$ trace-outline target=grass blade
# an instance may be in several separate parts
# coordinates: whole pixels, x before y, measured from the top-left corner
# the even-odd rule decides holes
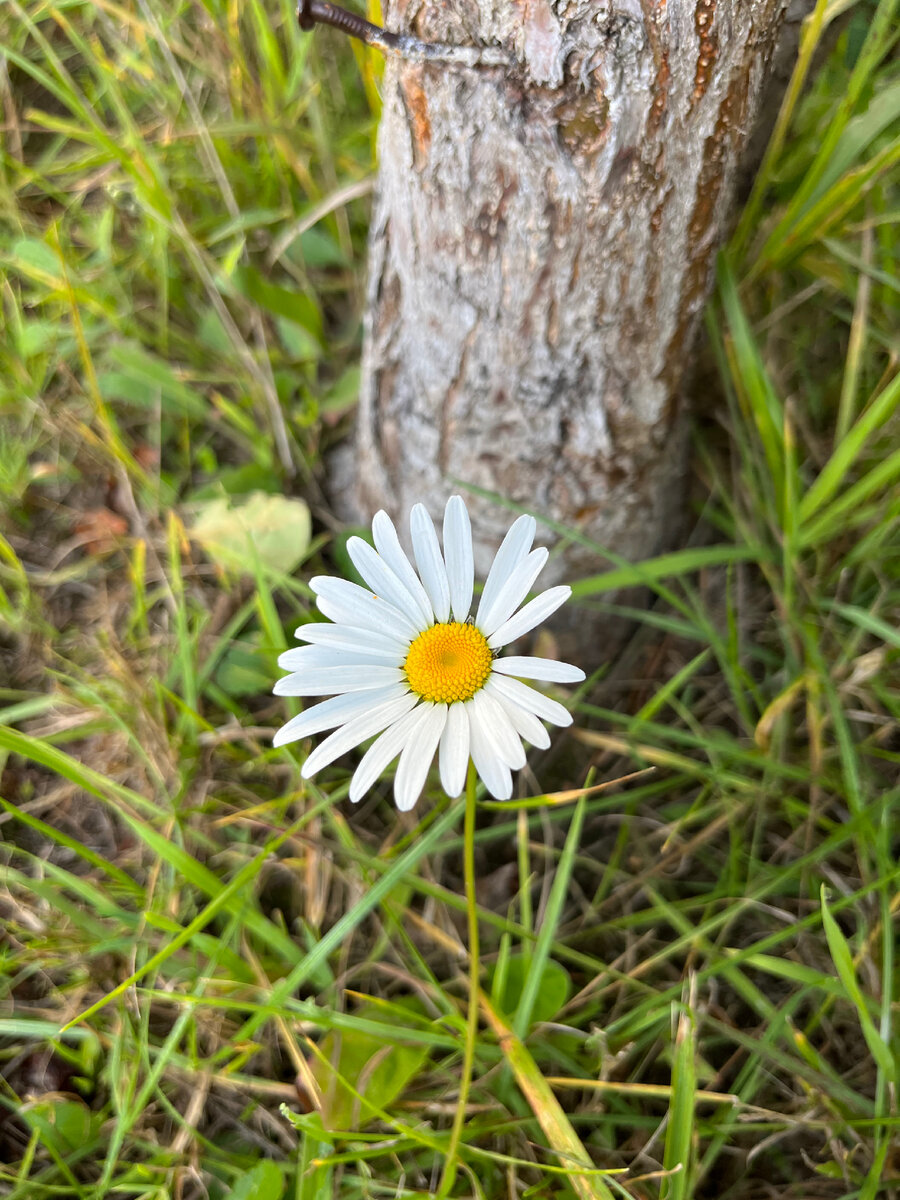
[[[613,1172],[601,1172],[594,1168],[591,1159],[552,1090],[541,1073],[526,1046],[493,1007],[486,996],[481,994],[481,1007],[489,1025],[499,1040],[501,1049],[523,1094],[528,1102],[552,1149],[569,1169],[568,1178],[570,1184],[581,1200],[613,1200],[613,1194],[602,1176]]]
[[[847,997],[856,1010],[863,1036],[878,1067],[891,1082],[897,1083],[897,1065],[889,1046],[877,1031],[869,1011],[868,1005],[858,983],[850,949],[836,921],[828,908],[824,883],[820,892],[821,916],[830,953]]]
[[[660,1193],[661,1200],[688,1200],[692,1194],[692,1176],[691,1167],[694,1151],[696,1087],[696,1022],[694,1012],[695,983],[692,976],[686,1001],[675,1009],[676,1029],[672,1075],[672,1088],[666,1132],[663,1165],[667,1173],[663,1178]]]

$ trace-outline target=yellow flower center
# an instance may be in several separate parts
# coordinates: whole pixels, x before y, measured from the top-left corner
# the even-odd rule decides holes
[[[435,624],[420,634],[411,644],[404,667],[411,689],[426,700],[449,703],[468,700],[483,687],[491,673],[492,653],[483,634],[474,626],[457,622]]]

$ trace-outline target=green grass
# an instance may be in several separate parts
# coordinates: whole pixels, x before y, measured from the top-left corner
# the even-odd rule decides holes
[[[596,573],[573,583],[578,606],[635,617],[635,635],[616,662],[569,696],[576,724],[533,764],[535,787],[561,792],[643,770],[623,787],[478,808],[467,910],[462,806],[431,787],[409,819],[394,812],[387,782],[351,811],[346,765],[301,782],[302,746],[273,751],[270,736],[288,710],[269,694],[286,633],[309,612],[309,575],[344,565],[343,541],[319,490],[323,455],[349,428],[356,389],[379,62],[325,31],[301,38],[287,2],[12,0],[0,12],[0,288],[0,733],[2,857],[0,957],[0,1195],[18,1200],[325,1200],[333,1196],[631,1196],[649,1200],[892,1197],[900,1188],[896,957],[900,735],[900,340],[900,97],[895,2],[821,2],[807,24],[796,74],[772,143],[719,271],[698,378],[693,469],[698,531],[680,550],[643,564],[616,562],[598,546]],[[283,539],[248,556],[245,531],[265,504],[282,506]],[[607,599],[629,583],[650,588],[653,605],[633,612]],[[471,1009],[467,919],[478,922],[480,990]]]

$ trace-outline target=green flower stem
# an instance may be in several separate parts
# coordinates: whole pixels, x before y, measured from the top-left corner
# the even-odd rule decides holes
[[[473,1066],[478,1022],[480,983],[480,962],[475,866],[476,783],[477,777],[474,765],[470,760],[468,767],[464,829],[464,872],[467,907],[470,974],[466,1036],[460,1079],[458,1100],[441,1182],[437,1194],[438,1200],[443,1200],[448,1196],[456,1177],[458,1149],[463,1129]]]

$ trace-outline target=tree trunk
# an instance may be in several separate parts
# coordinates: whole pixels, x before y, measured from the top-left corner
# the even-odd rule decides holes
[[[782,0],[425,0],[400,0],[387,11],[387,26],[434,42],[503,45],[514,65],[461,67],[390,59],[385,72],[379,180],[371,234],[369,298],[354,473],[360,510],[403,514],[419,499],[437,513],[457,480],[483,487],[571,525],[630,560],[652,555],[677,538],[684,509],[686,424],[681,392],[732,201],[737,166],[751,130],[783,15]],[[470,501],[481,570],[510,518],[496,505]],[[571,545],[553,564],[559,578],[596,571],[596,558]]]

